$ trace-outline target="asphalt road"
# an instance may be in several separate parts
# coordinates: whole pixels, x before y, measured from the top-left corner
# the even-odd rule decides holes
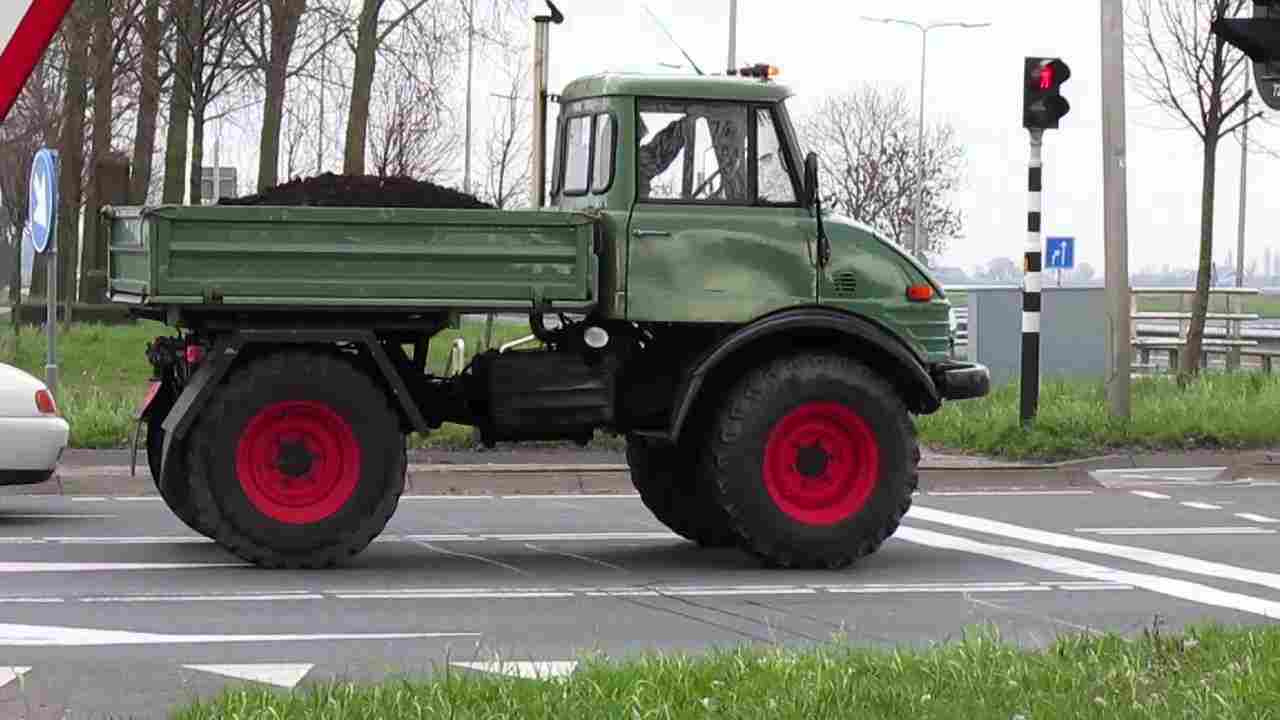
[[[701,551],[667,534],[632,496],[407,497],[384,537],[347,567],[325,572],[276,572],[247,567],[182,527],[155,498],[0,497],[0,717],[162,717],[176,705],[244,681],[289,688],[334,679],[368,680],[437,670],[445,663],[526,662],[566,664],[508,665],[510,671],[562,672],[585,650],[625,656],[650,650],[701,650],[744,643],[810,644],[842,635],[857,643],[922,645],[955,637],[974,624],[994,624],[1007,639],[1040,647],[1062,632],[1137,632],[1157,621],[1171,628],[1194,622],[1267,623],[1280,618],[1280,477],[1208,483],[1195,473],[1127,471],[1099,477],[1108,488],[923,493],[900,533],[877,554],[844,572],[768,571],[737,551]]]

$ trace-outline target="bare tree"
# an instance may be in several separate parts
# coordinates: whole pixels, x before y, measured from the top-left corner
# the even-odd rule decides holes
[[[165,42],[160,45],[174,81],[170,93],[165,158],[165,171],[162,195],[162,202],[166,204],[181,204],[185,196],[186,168],[188,153],[189,127],[191,108],[191,95],[190,84],[176,78],[190,78],[193,72],[194,62],[191,44],[174,36],[171,49]],[[195,0],[168,0],[169,5],[166,14],[166,25],[179,35],[178,28],[189,28],[195,24],[196,9]]]
[[[399,176],[423,179],[438,178],[449,166],[456,153],[458,138],[452,128],[448,110],[438,84],[418,77],[415,73],[398,68],[394,73],[385,71],[379,78],[370,130],[369,147],[375,174],[384,177]]]
[[[1136,28],[1129,45],[1137,63],[1136,79],[1140,93],[1189,127],[1200,138],[1202,153],[1200,245],[1195,297],[1178,379],[1183,382],[1198,373],[1213,270],[1213,234],[1217,153],[1220,140],[1258,116],[1243,113],[1249,90],[1247,58],[1209,31],[1213,20],[1235,16],[1252,6],[1250,0],[1136,0],[1132,25]]]
[[[867,85],[849,94],[827,98],[813,115],[801,122],[801,130],[808,144],[822,158],[823,194],[832,194],[835,207],[857,220],[876,227],[901,246],[914,227],[914,193],[918,183],[919,153],[916,140],[916,121],[902,89],[885,92]],[[963,226],[962,213],[951,204],[950,194],[960,185],[963,151],[949,125],[941,124],[926,128],[923,200],[923,247],[918,251],[923,258],[941,254],[950,239],[960,236]]]
[[[290,64],[302,20],[307,8],[307,0],[269,0],[260,4],[256,16],[256,25],[258,32],[254,34],[254,41],[244,39],[243,46],[262,73],[264,92],[259,152],[258,190],[262,191],[277,185],[279,178],[280,142],[288,80],[291,75]]]
[[[67,45],[64,80],[63,120],[58,142],[60,173],[59,189],[58,254],[58,300],[69,302],[76,297],[80,247],[79,238],[85,154],[85,119],[88,101],[89,73],[89,42],[91,34],[91,0],[76,0],[64,21],[62,28]]]
[[[173,70],[174,96],[180,100],[171,105],[171,136],[176,129],[180,137],[185,135],[185,131],[172,126],[189,110],[191,126],[191,151],[188,195],[190,204],[200,204],[202,192],[205,126],[209,109],[215,101],[237,85],[252,68],[251,64],[240,62],[237,57],[243,35],[238,29],[257,5],[257,0],[174,0],[176,12],[172,15],[174,38],[173,45],[164,45],[162,51]],[[167,159],[167,172],[181,168],[175,161]],[[166,178],[166,202],[176,202],[168,193],[173,189]],[[170,141],[169,152],[183,152]],[[187,101],[185,108],[177,107],[184,96]],[[184,15],[185,6],[190,6],[190,12]]]
[[[160,0],[145,0],[142,12],[136,17],[140,25],[137,35],[139,39],[138,106],[135,131],[132,143],[133,156],[129,195],[129,202],[138,206],[146,202],[152,179],[162,84],[160,72],[160,56],[163,34],[160,22]]]
[[[54,59],[61,53],[56,45],[36,67],[5,122],[0,125],[0,236],[5,242],[5,251],[11,255],[13,263],[8,281],[10,303],[15,305],[21,302],[23,237],[28,224],[29,198],[28,192],[32,161],[36,152],[58,136],[61,122],[62,74],[54,68]],[[33,291],[39,294],[45,291],[43,273],[33,273]],[[59,56],[55,62],[62,64]]]
[[[530,105],[520,94],[526,89],[529,76],[527,63],[522,63],[513,57],[514,64],[510,65],[508,93],[500,97],[501,104],[496,107],[485,147],[485,174],[484,199],[501,210],[517,206],[527,201],[531,173],[530,162]]]
[[[357,24],[356,40],[352,49],[355,55],[344,156],[344,175],[364,175],[366,166],[366,156],[371,104],[379,50],[387,40],[432,0],[396,0],[397,10],[393,17],[384,21],[381,16],[387,0],[363,0]]]
[[[108,190],[97,176],[98,165],[111,153],[116,109],[115,104],[116,80],[122,55],[126,52],[130,38],[129,27],[138,9],[137,0],[92,0],[92,39],[91,56],[93,75],[92,149],[88,164],[88,177],[83,238],[83,276],[78,297],[85,302],[105,301],[106,273],[106,256],[105,237],[99,238],[98,216]]]

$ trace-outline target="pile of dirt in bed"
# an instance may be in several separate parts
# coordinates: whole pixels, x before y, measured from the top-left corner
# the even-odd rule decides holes
[[[494,207],[472,196],[447,187],[405,177],[349,176],[326,173],[315,177],[294,180],[258,194],[237,198],[224,198],[219,201],[219,205],[256,206],[374,207],[409,208],[490,209]]]

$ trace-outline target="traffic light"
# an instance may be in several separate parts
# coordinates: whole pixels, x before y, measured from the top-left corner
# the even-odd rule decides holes
[[[1024,96],[1023,127],[1029,129],[1057,129],[1061,118],[1068,114],[1071,105],[1060,95],[1060,86],[1070,78],[1070,69],[1060,58],[1025,58],[1024,71]]]
[[[1257,91],[1269,108],[1280,109],[1280,0],[1254,0],[1253,18],[1227,18],[1215,20],[1211,30],[1229,44],[1241,50],[1252,60]]]

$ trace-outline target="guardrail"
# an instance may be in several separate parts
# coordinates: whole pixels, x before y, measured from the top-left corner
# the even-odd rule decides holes
[[[1131,339],[1136,356],[1133,369],[1153,371],[1177,367],[1180,354],[1185,345],[1191,317],[1191,302],[1196,289],[1180,287],[1138,287],[1131,290]],[[1202,366],[1207,366],[1210,356],[1226,355],[1225,366],[1229,369],[1240,369],[1243,358],[1256,358],[1261,371],[1272,373],[1280,355],[1280,329],[1254,328],[1248,324],[1266,320],[1257,314],[1243,311],[1243,299],[1261,294],[1258,288],[1210,287],[1210,295],[1222,298],[1226,304],[1225,312],[1211,312],[1207,315],[1202,346]],[[965,356],[968,343],[968,306],[952,307],[951,319],[955,356]],[[1169,295],[1178,297],[1178,309],[1169,311],[1138,311],[1138,300],[1143,295]],[[977,291],[987,289],[1020,289],[1013,285],[988,285],[984,286],[945,286],[947,292]],[[1167,364],[1162,366],[1152,362],[1154,352],[1163,355]]]

